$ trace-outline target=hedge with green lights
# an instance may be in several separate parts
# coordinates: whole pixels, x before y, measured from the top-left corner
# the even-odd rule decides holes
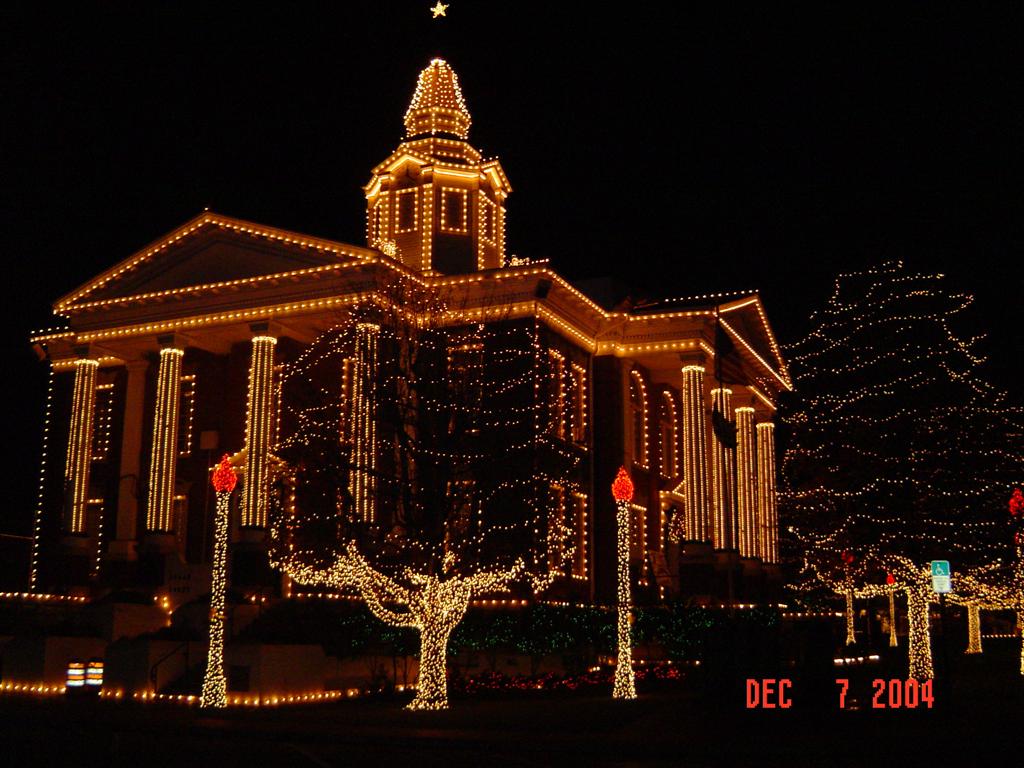
[[[449,646],[449,654],[476,653],[517,653],[536,658],[560,653],[569,668],[590,665],[596,656],[614,654],[615,611],[597,607],[568,607],[539,604],[516,609],[472,608],[453,632]],[[391,627],[380,622],[361,604],[343,604],[314,601],[302,603],[288,601],[270,610],[243,632],[245,639],[279,643],[321,642],[329,654],[347,658],[369,653],[399,656],[415,656],[419,643],[414,630]],[[731,647],[737,638],[770,636],[779,626],[779,613],[773,609],[738,610],[733,617],[727,611],[676,605],[636,608],[633,629],[634,646],[656,647],[658,656],[672,660],[700,660],[714,654],[724,641]]]

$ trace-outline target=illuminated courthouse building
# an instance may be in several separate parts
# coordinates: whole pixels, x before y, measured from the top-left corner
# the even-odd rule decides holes
[[[585,481],[550,496],[572,530],[579,553],[555,594],[583,601],[611,602],[615,593],[615,510],[609,486],[620,464],[628,467],[636,486],[631,537],[635,593],[640,601],[683,595],[710,603],[768,600],[778,579],[773,415],[778,394],[791,383],[758,294],[739,293],[672,299],[640,305],[600,301],[562,278],[548,262],[509,258],[506,252],[506,200],[513,190],[498,159],[485,159],[468,141],[471,120],[455,74],[445,61],[435,60],[422,72],[405,118],[406,138],[374,169],[366,186],[367,245],[352,245],[204,212],[57,300],[53,309],[63,329],[41,332],[31,340],[51,369],[39,498],[31,557],[31,592],[92,595],[117,587],[145,587],[178,603],[208,592],[214,501],[208,472],[223,452],[231,453],[243,477],[231,521],[232,585],[280,596],[283,585],[266,564],[267,484],[280,404],[275,384],[278,366],[295,358],[353,304],[368,302],[390,274],[405,276],[437,289],[457,311],[452,324],[480,322],[482,315],[532,319],[539,326],[555,378],[541,387],[552,400],[552,436],[580,454]]]

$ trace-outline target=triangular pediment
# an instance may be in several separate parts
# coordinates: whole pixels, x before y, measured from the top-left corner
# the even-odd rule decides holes
[[[788,370],[773,332],[768,322],[759,296],[757,294],[720,305],[719,310],[722,320],[738,339],[741,346],[746,346],[746,352],[754,354],[779,377],[787,387],[792,387]]]
[[[341,262],[371,258],[372,252],[364,248],[323,240],[210,213],[205,213],[131,256],[59,300],[54,307],[61,313],[98,302],[181,292],[194,288],[245,283],[257,278],[301,274]]]

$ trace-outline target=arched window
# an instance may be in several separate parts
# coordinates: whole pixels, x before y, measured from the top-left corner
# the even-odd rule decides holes
[[[670,392],[663,390],[659,405],[659,433],[661,452],[661,474],[666,477],[674,477],[678,475],[677,464],[677,428],[675,403]]]
[[[648,466],[648,442],[647,411],[648,405],[646,387],[640,374],[637,370],[631,370],[630,375],[630,409],[632,421],[633,458],[635,463],[645,468]]]

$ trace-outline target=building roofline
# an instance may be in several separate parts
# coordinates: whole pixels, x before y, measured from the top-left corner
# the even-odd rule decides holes
[[[281,242],[328,252],[361,260],[370,259],[374,252],[370,249],[269,226],[206,210],[149,244],[55,301],[53,307],[55,313],[61,314],[81,299],[115,279],[123,273],[144,263],[163,250],[209,225],[219,226],[239,232],[263,237]]]

